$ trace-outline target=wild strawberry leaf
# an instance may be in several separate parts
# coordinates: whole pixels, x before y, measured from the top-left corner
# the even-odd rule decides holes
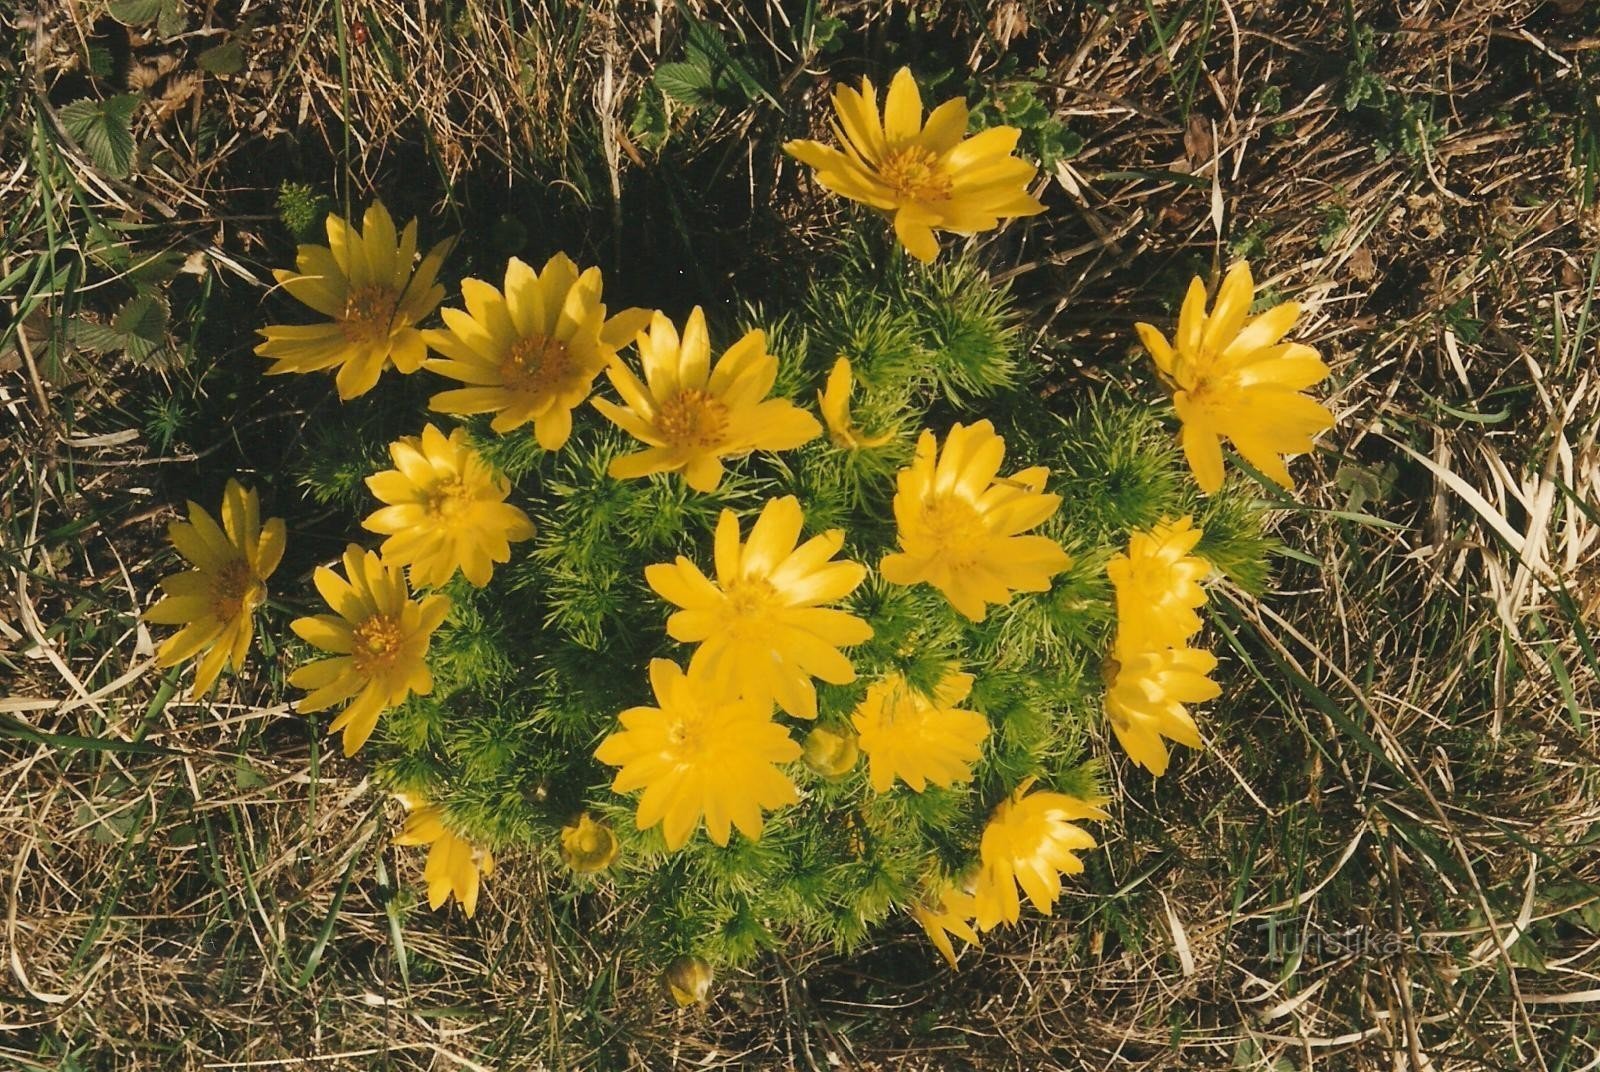
[[[116,177],[125,177],[129,172],[135,147],[130,125],[132,116],[140,103],[140,98],[131,94],[123,94],[100,101],[86,98],[70,102],[60,110],[59,116],[64,127],[83,147],[97,167]]]

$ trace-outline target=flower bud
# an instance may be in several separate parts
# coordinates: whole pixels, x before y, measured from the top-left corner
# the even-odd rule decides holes
[[[563,827],[560,834],[560,848],[563,861],[573,871],[580,874],[590,874],[603,870],[616,860],[620,850],[618,840],[608,826],[584,812],[573,822]]]
[[[664,974],[664,982],[675,1003],[680,1007],[706,1003],[713,977],[712,968],[706,960],[698,956],[684,955],[677,958],[669,965]]]
[[[847,731],[842,732],[816,727],[809,732],[803,743],[803,760],[812,771],[825,778],[838,778],[848,773],[856,764],[859,754],[859,749],[856,735]]]

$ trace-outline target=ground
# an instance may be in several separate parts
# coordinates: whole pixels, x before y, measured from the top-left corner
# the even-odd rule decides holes
[[[1595,624],[1600,617],[1595,285],[1600,266],[1600,11],[1580,1],[1276,2],[601,4],[312,0],[23,0],[0,64],[0,535],[0,838],[5,910],[0,1059],[13,1068],[896,1068],[1583,1069],[1600,1060],[1600,881]],[[750,974],[718,979],[707,1008],[672,1009],[655,978],[607,950],[604,904],[575,901],[511,855],[474,920],[416,904],[417,854],[392,847],[382,797],[290,707],[276,650],[208,703],[182,698],[137,616],[171,561],[162,533],[185,497],[214,500],[229,473],[254,473],[304,534],[283,569],[301,578],[343,539],[284,462],[333,423],[328,392],[261,376],[251,333],[272,306],[270,271],[322,212],[382,195],[399,215],[480,238],[484,260],[563,249],[606,270],[608,294],[681,312],[776,298],[841,212],[777,150],[783,139],[821,130],[830,85],[908,63],[935,97],[959,94],[1023,128],[1049,212],[984,239],[979,255],[1023,297],[1036,355],[1064,393],[1149,377],[1130,325],[1169,320],[1184,281],[1248,256],[1268,290],[1311,307],[1302,335],[1331,362],[1338,427],[1296,469],[1302,491],[1276,503],[1274,576],[1260,600],[1221,588],[1208,626],[1226,690],[1203,718],[1208,744],[1159,781],[1114,762],[1120,810],[1060,913],[999,936],[945,972],[909,921],[851,958],[775,952]]]

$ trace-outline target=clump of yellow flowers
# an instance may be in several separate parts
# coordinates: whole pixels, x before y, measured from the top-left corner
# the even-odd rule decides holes
[[[1229,268],[1209,312],[1203,282],[1191,284],[1171,340],[1144,322],[1136,330],[1170,396],[1193,486],[1168,479],[1181,457],[1149,403],[1130,403],[1100,422],[1159,479],[1121,477],[1019,377],[966,376],[976,402],[938,393],[942,365],[1010,361],[1004,294],[968,259],[942,277],[912,261],[816,280],[801,343],[773,323],[722,333],[698,307],[679,321],[658,310],[607,306],[600,271],[552,250],[539,268],[511,257],[498,284],[463,278],[454,302],[441,283],[449,241],[418,257],[418,223],[400,229],[377,202],[357,225],[330,216],[327,246],[303,245],[280,286],[326,321],[262,331],[271,373],[333,369],[341,400],[373,390],[385,368],[436,375],[445,385],[364,480],[371,501],[357,519],[378,546],[348,545],[337,567],[303,562],[323,606],[288,623],[307,654],[289,676],[304,714],[330,711],[348,757],[375,741],[377,780],[407,808],[396,844],[424,846],[427,901],[474,913],[498,853],[544,860],[635,905],[675,1002],[706,1002],[714,972],[798,932],[846,946],[894,909],[918,923],[950,966],[988,930],[1059,909],[1113,811],[1074,742],[1086,728],[1155,776],[1171,765],[1168,742],[1201,748],[1197,706],[1221,696],[1216,659],[1200,641],[1209,579],[1258,550],[1254,506],[1223,479],[1223,440],[1269,481],[1292,488],[1282,456],[1308,452],[1333,416],[1303,392],[1329,374],[1315,350],[1284,339],[1301,312],[1292,302],[1249,313],[1255,288],[1244,263]],[[893,236],[921,263],[938,258],[937,231],[969,236],[1042,211],[1034,166],[1015,154],[1020,132],[1003,125],[969,135],[965,100],[925,109],[910,70],[898,71],[881,101],[870,79],[834,92],[836,143],[788,142],[822,187],[887,215]],[[184,627],[158,650],[163,668],[195,659],[197,694],[244,661],[286,538],[282,520],[261,521],[257,494],[229,481],[219,522],[194,502],[170,536],[191,569],[166,578],[148,621]],[[935,316],[885,343],[882,332],[939,302]]]

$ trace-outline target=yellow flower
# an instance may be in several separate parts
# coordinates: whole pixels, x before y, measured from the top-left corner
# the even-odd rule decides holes
[[[858,739],[854,733],[836,731],[816,726],[807,735],[802,745],[803,753],[802,757],[808,768],[823,778],[832,779],[841,777],[853,770],[860,755]]]
[[[615,458],[609,467],[610,476],[621,479],[663,472],[681,472],[689,486],[704,493],[716,490],[723,474],[722,458],[744,455],[754,450],[780,451],[794,448],[822,433],[816,419],[787,400],[766,398],[777,378],[778,360],[767,352],[764,332],[750,330],[712,365],[704,313],[697,306],[690,314],[681,339],[670,320],[658,311],[652,317],[649,331],[637,339],[645,378],[643,384],[619,358],[611,362],[606,374],[627,406],[596,398],[592,405],[649,449]]]
[[[511,484],[470,446],[464,429],[457,428],[447,437],[430,422],[419,437],[403,437],[388,448],[395,468],[366,477],[366,485],[385,505],[361,522],[367,530],[388,536],[379,549],[387,565],[408,566],[413,586],[443,586],[459,568],[470,583],[481,588],[492,577],[492,563],[506,563],[510,557],[510,543],[531,538],[535,528],[523,511],[506,503]]]
[[[461,282],[466,311],[445,307],[441,313],[447,329],[423,332],[427,345],[446,359],[430,359],[424,367],[468,386],[435,394],[428,403],[433,411],[452,414],[494,413],[491,430],[503,434],[531,421],[538,444],[550,452],[564,445],[572,428],[572,410],[589,396],[595,378],[642,329],[650,313],[632,308],[608,319],[601,300],[602,280],[598,267],[580,271],[564,253],[557,253],[537,272],[515,257],[506,266],[503,294],[489,283],[469,278]]]
[[[1214,494],[1224,482],[1220,437],[1227,437],[1247,462],[1287,489],[1294,484],[1280,455],[1310,452],[1314,435],[1333,426],[1335,418],[1326,407],[1298,392],[1323,380],[1330,372],[1312,347],[1281,341],[1301,313],[1298,302],[1284,302],[1246,321],[1255,290],[1247,262],[1240,261],[1228,271],[1208,316],[1204,283],[1193,278],[1181,310],[1176,336],[1172,343],[1150,324],[1138,323],[1135,328],[1173,394],[1174,406],[1182,424],[1182,445],[1190,467],[1201,490]]]
[[[980,937],[971,924],[977,910],[974,896],[951,885],[946,887],[939,896],[913,905],[912,914],[923,928],[932,943],[952,969],[957,967],[956,953],[951,938],[952,934],[970,945],[980,945]]]
[[[730,823],[752,841],[761,838],[764,811],[798,801],[794,784],[775,766],[798,758],[801,750],[783,727],[770,719],[770,704],[735,696],[722,684],[698,675],[687,675],[672,661],[657,658],[650,663],[650,681],[659,707],[639,706],[620,714],[622,728],[610,734],[594,753],[601,762],[621,768],[611,787],[620,794],[643,788],[636,817],[638,830],[662,824],[668,850],[682,848],[703,817],[710,840],[723,847],[730,841]]]
[[[1168,756],[1163,737],[1194,748],[1203,747],[1194,721],[1185,705],[1210,700],[1220,695],[1220,688],[1207,677],[1218,662],[1209,652],[1184,646],[1149,649],[1119,647],[1103,669],[1107,682],[1105,705],[1115,735],[1130,758],[1159,777],[1168,766]]]
[[[735,683],[747,699],[770,706],[774,701],[795,718],[815,719],[817,711],[813,677],[835,685],[855,680],[853,665],[838,649],[870,639],[873,631],[861,618],[822,605],[843,599],[864,580],[867,568],[855,562],[831,560],[845,542],[843,530],[831,529],[795,548],[804,520],[797,498],[789,496],[768,501],[741,547],[739,522],[732,510],[723,510],[716,529],[714,551],[717,579],[713,584],[691,560],[679,555],[674,563],[649,565],[644,574],[656,593],[681,608],[669,617],[666,630],[676,641],[699,644],[690,664],[690,671]]]
[[[1164,521],[1150,531],[1131,535],[1128,552],[1113,559],[1106,567],[1116,589],[1117,635],[1103,669],[1107,687],[1105,707],[1115,735],[1130,758],[1159,777],[1166,769],[1169,759],[1164,737],[1195,748],[1203,746],[1186,704],[1215,698],[1221,690],[1207,677],[1218,663],[1209,653],[1186,646],[1202,624],[1194,610],[1207,600],[1199,582],[1211,568],[1203,559],[1189,554],[1203,535],[1188,516],[1176,522]]]
[[[362,232],[334,214],[327,217],[328,246],[306,244],[299,246],[296,271],[274,270],[275,279],[293,296],[333,322],[300,326],[270,326],[260,331],[265,340],[256,347],[256,354],[276,360],[267,373],[308,372],[337,367],[336,385],[341,400],[369,392],[389,363],[407,375],[418,370],[428,351],[416,325],[436,310],[445,293],[435,278],[454,240],[438,243],[412,271],[417,247],[417,223],[411,220],[397,238],[393,221],[383,204],[375,202],[366,211]]]
[[[192,501],[188,503],[189,522],[175,521],[169,527],[169,538],[178,552],[194,568],[162,578],[160,585],[166,595],[144,613],[145,620],[154,624],[184,626],[157,649],[157,666],[171,667],[205,651],[196,669],[192,695],[198,698],[210,691],[224,667],[241,668],[253,636],[253,612],[266,598],[265,582],[278,565],[285,547],[285,523],[276,517],[261,525],[258,495],[229,478],[223,496],[220,527],[208,512]]]
[[[975,911],[978,928],[987,931],[1001,922],[1014,923],[1021,917],[1017,884],[1040,912],[1049,915],[1061,892],[1061,874],[1080,874],[1084,868],[1075,851],[1095,848],[1094,838],[1070,820],[1107,818],[1107,814],[1093,803],[1061,793],[1046,791],[1028,793],[1033,781],[1030,777],[994,810],[982,835],[980,845],[980,869],[975,898]]]
[[[351,756],[367,741],[382,711],[402,703],[412,693],[426,695],[432,690],[432,677],[424,660],[432,634],[448,612],[450,600],[442,595],[431,595],[418,602],[411,599],[401,567],[384,564],[377,555],[351,544],[343,555],[344,578],[325,566],[315,569],[313,583],[335,613],[298,618],[290,624],[295,633],[313,646],[336,654],[299,667],[289,676],[290,685],[311,691],[297,704],[300,712],[313,712],[351,701],[330,725],[328,733],[343,730],[344,755]]]
[[[884,579],[902,586],[925,582],[940,590],[961,613],[975,621],[983,621],[987,604],[1006,604],[1016,591],[1048,591],[1051,577],[1070,566],[1070,558],[1056,542],[1041,535],[1020,535],[1050,517],[1059,506],[1060,496],[1042,493],[1049,471],[1042,467],[1029,468],[1005,478],[997,478],[1006,447],[987,419],[971,426],[953,425],[940,456],[932,431],[921,433],[911,466],[899,471],[894,506],[901,552],[886,556],[879,566]]]
[[[1149,531],[1132,533],[1127,552],[1111,559],[1106,568],[1116,592],[1118,643],[1151,648],[1166,645],[1181,645],[1201,629],[1203,623],[1194,610],[1206,603],[1206,592],[1199,582],[1211,571],[1207,561],[1191,553],[1204,534],[1187,515],[1175,522],[1164,520]]]
[[[428,845],[429,850],[424,869],[430,907],[437,910],[453,894],[468,918],[474,916],[480,887],[480,878],[492,875],[495,862],[489,850],[477,848],[444,824],[442,807],[400,793],[400,800],[410,812],[400,833],[395,838],[395,844],[403,846]]]
[[[705,1004],[713,981],[713,972],[710,964],[701,957],[685,955],[675,958],[664,973],[663,978],[669,993],[678,1007],[683,1008],[696,1004]]]
[[[869,780],[876,793],[887,793],[897,777],[919,793],[930,783],[945,787],[970,780],[972,764],[981,756],[982,744],[990,730],[982,714],[954,707],[970,694],[974,678],[951,667],[946,671],[932,696],[925,695],[896,673],[869,686],[865,697],[852,716],[861,749],[869,758]]]
[[[880,446],[892,439],[892,434],[886,433],[867,437],[853,421],[850,412],[850,396],[853,384],[851,365],[847,357],[840,355],[827,379],[825,389],[818,392],[819,406],[833,442],[842,449],[855,450]]]
[[[939,249],[933,230],[969,234],[997,227],[1001,219],[1042,213],[1043,205],[1026,192],[1037,168],[1011,155],[1021,134],[1017,127],[997,126],[965,139],[969,111],[959,97],[937,106],[923,123],[923,105],[911,70],[902,67],[892,80],[880,119],[876,89],[866,77],[859,92],[841,84],[834,93],[838,149],[810,140],[786,142],[785,151],[815,169],[818,183],[833,192],[891,215],[897,239],[911,254],[925,262],[935,259]]]
[[[619,855],[620,847],[617,838],[608,825],[593,818],[585,811],[577,819],[563,827],[560,833],[560,851],[563,862],[573,871],[580,874],[596,873],[610,866]]]

